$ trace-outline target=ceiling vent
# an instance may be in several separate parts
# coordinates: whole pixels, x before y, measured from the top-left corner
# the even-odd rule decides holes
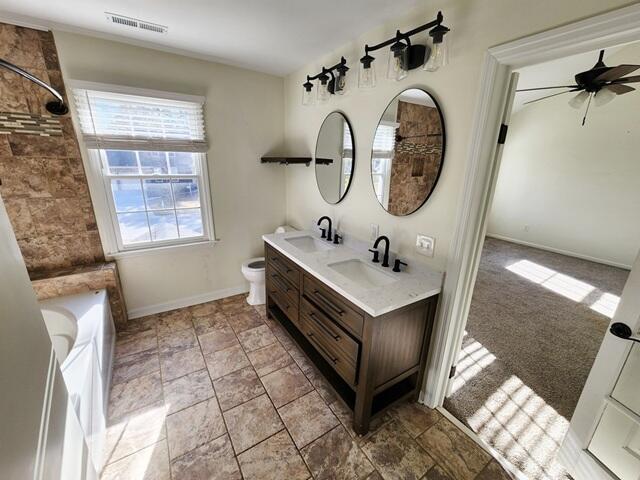
[[[134,18],[112,13],[105,12],[106,17],[109,22],[112,23],[123,26],[162,34],[166,34],[168,30],[168,27]]]

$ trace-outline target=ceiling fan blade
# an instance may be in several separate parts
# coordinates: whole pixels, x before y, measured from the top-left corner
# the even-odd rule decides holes
[[[613,67],[596,77],[595,80],[599,82],[604,81],[613,81],[631,73],[640,67],[640,65],[634,65],[624,64],[614,67]]]
[[[619,84],[611,84],[604,88],[606,88],[612,91],[618,95],[620,95],[631,92],[635,90],[636,89],[627,85]]]
[[[628,83],[636,83],[640,82],[640,75],[636,75],[638,76],[625,77],[616,79],[617,80],[612,81],[613,84]]]
[[[526,102],[525,101],[523,105],[524,105],[537,102],[541,100],[542,100],[560,95],[577,91],[579,89],[572,89],[574,90],[570,90],[563,92],[561,92],[554,94],[546,96],[533,100]]]
[[[578,85],[565,85],[561,86],[555,86],[543,87],[533,88],[521,89],[517,89],[516,92],[525,92],[530,91],[545,90],[549,89],[568,88],[578,88]]]

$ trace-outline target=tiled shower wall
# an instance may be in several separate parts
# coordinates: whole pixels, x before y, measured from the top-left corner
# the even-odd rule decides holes
[[[40,274],[66,268],[104,262],[104,257],[76,137],[69,115],[58,117],[49,115],[45,108],[45,103],[53,98],[47,91],[7,69],[0,69],[0,191],[30,274]],[[52,33],[0,23],[0,58],[17,65],[60,91],[65,92]],[[23,121],[15,122],[16,114],[23,114]]]
[[[437,177],[441,164],[441,157],[443,142],[442,136],[426,137],[426,134],[442,134],[439,114],[436,108],[399,101],[398,105],[397,120],[400,125],[400,134],[405,137],[413,137],[399,143],[396,147],[396,152],[392,164],[388,211],[395,215],[406,215],[412,212],[424,202],[425,192],[430,192]]]

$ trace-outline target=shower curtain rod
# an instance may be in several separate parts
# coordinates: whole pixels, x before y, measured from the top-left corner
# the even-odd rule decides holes
[[[0,66],[5,68],[24,77],[50,92],[58,101],[51,101],[46,103],[46,107],[47,111],[55,115],[65,115],[69,110],[65,104],[62,95],[56,90],[44,82],[28,72],[13,64],[2,59],[0,59]]]

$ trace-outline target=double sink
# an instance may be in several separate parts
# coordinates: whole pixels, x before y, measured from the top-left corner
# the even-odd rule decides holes
[[[348,259],[346,260],[327,264],[326,266],[335,272],[364,289],[370,289],[385,286],[396,282],[398,279],[394,276],[359,259]],[[294,247],[305,253],[316,253],[329,251],[334,249],[334,246],[317,238],[307,235],[284,239]]]

